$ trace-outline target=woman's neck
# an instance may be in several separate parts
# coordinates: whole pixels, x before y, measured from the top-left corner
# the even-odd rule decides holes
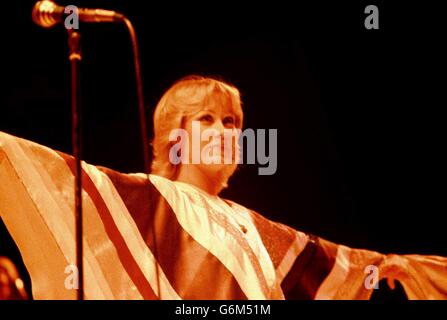
[[[218,173],[213,177],[211,178],[194,165],[189,165],[181,165],[176,180],[190,184],[199,188],[211,195],[216,196],[219,194],[222,189],[222,179]]]

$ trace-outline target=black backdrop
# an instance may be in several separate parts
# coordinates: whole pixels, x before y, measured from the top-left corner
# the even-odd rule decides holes
[[[348,246],[365,248],[385,252],[447,255],[444,216],[447,211],[443,202],[444,165],[441,109],[446,105],[440,97],[443,83],[435,74],[441,75],[441,38],[434,34],[435,30],[420,19],[435,8],[375,2],[380,11],[380,30],[365,30],[364,25],[366,3],[337,1],[331,4],[319,1],[308,4],[222,2],[213,4],[190,2],[157,4],[140,1],[73,1],[58,3],[118,10],[128,16],[134,23],[140,43],[145,97],[149,116],[161,95],[174,80],[189,74],[218,75],[236,85],[242,93],[245,113],[245,128],[278,128],[278,170],[274,176],[259,176],[255,165],[243,165],[223,195],[261,213],[269,218]],[[60,25],[47,31],[34,25],[30,16],[34,1],[18,1],[4,9],[2,22],[2,80],[0,100],[0,130],[71,153],[70,122],[69,69],[65,31]],[[128,35],[124,25],[81,25],[83,53],[82,78],[84,125],[84,160],[126,172],[142,171],[142,165],[131,49]],[[20,265],[20,258],[3,225],[0,225],[0,255],[9,255]]]

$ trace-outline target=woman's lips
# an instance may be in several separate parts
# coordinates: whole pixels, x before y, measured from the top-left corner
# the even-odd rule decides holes
[[[222,159],[227,153],[227,156],[232,158],[233,152],[233,145],[231,145],[227,147],[225,147],[224,143],[214,143],[206,145],[206,149],[203,151],[209,151],[209,149],[212,149],[211,154],[213,156],[220,156]]]

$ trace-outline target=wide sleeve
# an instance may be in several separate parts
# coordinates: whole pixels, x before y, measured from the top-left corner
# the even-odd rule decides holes
[[[34,299],[76,299],[77,273],[75,255],[75,228],[73,192],[74,184],[74,161],[72,157],[41,145],[0,132],[0,215],[21,253],[25,265],[31,277]],[[165,296],[173,299],[177,298],[176,294],[156,282],[157,266],[154,256],[143,239],[136,223],[108,174],[92,165],[82,163],[83,193],[84,251],[85,295],[87,299],[156,299],[160,290],[165,290]],[[128,180],[122,180],[124,185],[131,184],[137,187],[142,185],[142,178],[129,175]]]
[[[268,220],[255,212],[251,211],[253,219],[276,268],[276,273],[286,299],[351,300],[363,300],[370,299],[375,290],[380,290],[379,281],[386,278],[392,288],[395,280],[400,281],[408,299],[447,299],[447,258],[438,256],[420,255],[402,255],[390,254],[386,255],[375,251],[353,248],[328,241],[320,237],[300,232],[282,224]]]

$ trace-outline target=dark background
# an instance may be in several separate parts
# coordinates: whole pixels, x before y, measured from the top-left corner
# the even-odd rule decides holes
[[[223,195],[259,212],[269,218],[338,243],[384,252],[447,255],[445,232],[445,165],[442,109],[447,105],[443,96],[445,81],[441,67],[446,52],[441,49],[443,36],[437,34],[428,15],[441,9],[434,7],[384,2],[315,2],[311,4],[215,2],[149,3],[141,1],[72,1],[58,3],[117,10],[131,18],[139,37],[145,98],[149,117],[162,94],[176,79],[189,74],[218,75],[237,86],[241,90],[245,114],[245,128],[278,128],[278,170],[274,176],[259,176],[255,165],[243,165]],[[35,26],[30,18],[34,1],[18,1],[4,10],[2,22],[2,52],[0,110],[0,130],[71,154],[70,77],[65,29],[60,25],[48,30]],[[124,172],[141,172],[143,167],[130,39],[124,25],[81,25],[83,53],[82,80],[84,123],[84,159],[89,163],[106,166]],[[0,223],[0,255],[10,256],[24,271],[18,252],[4,227]],[[380,30],[366,30],[364,26],[366,4],[379,6]]]

